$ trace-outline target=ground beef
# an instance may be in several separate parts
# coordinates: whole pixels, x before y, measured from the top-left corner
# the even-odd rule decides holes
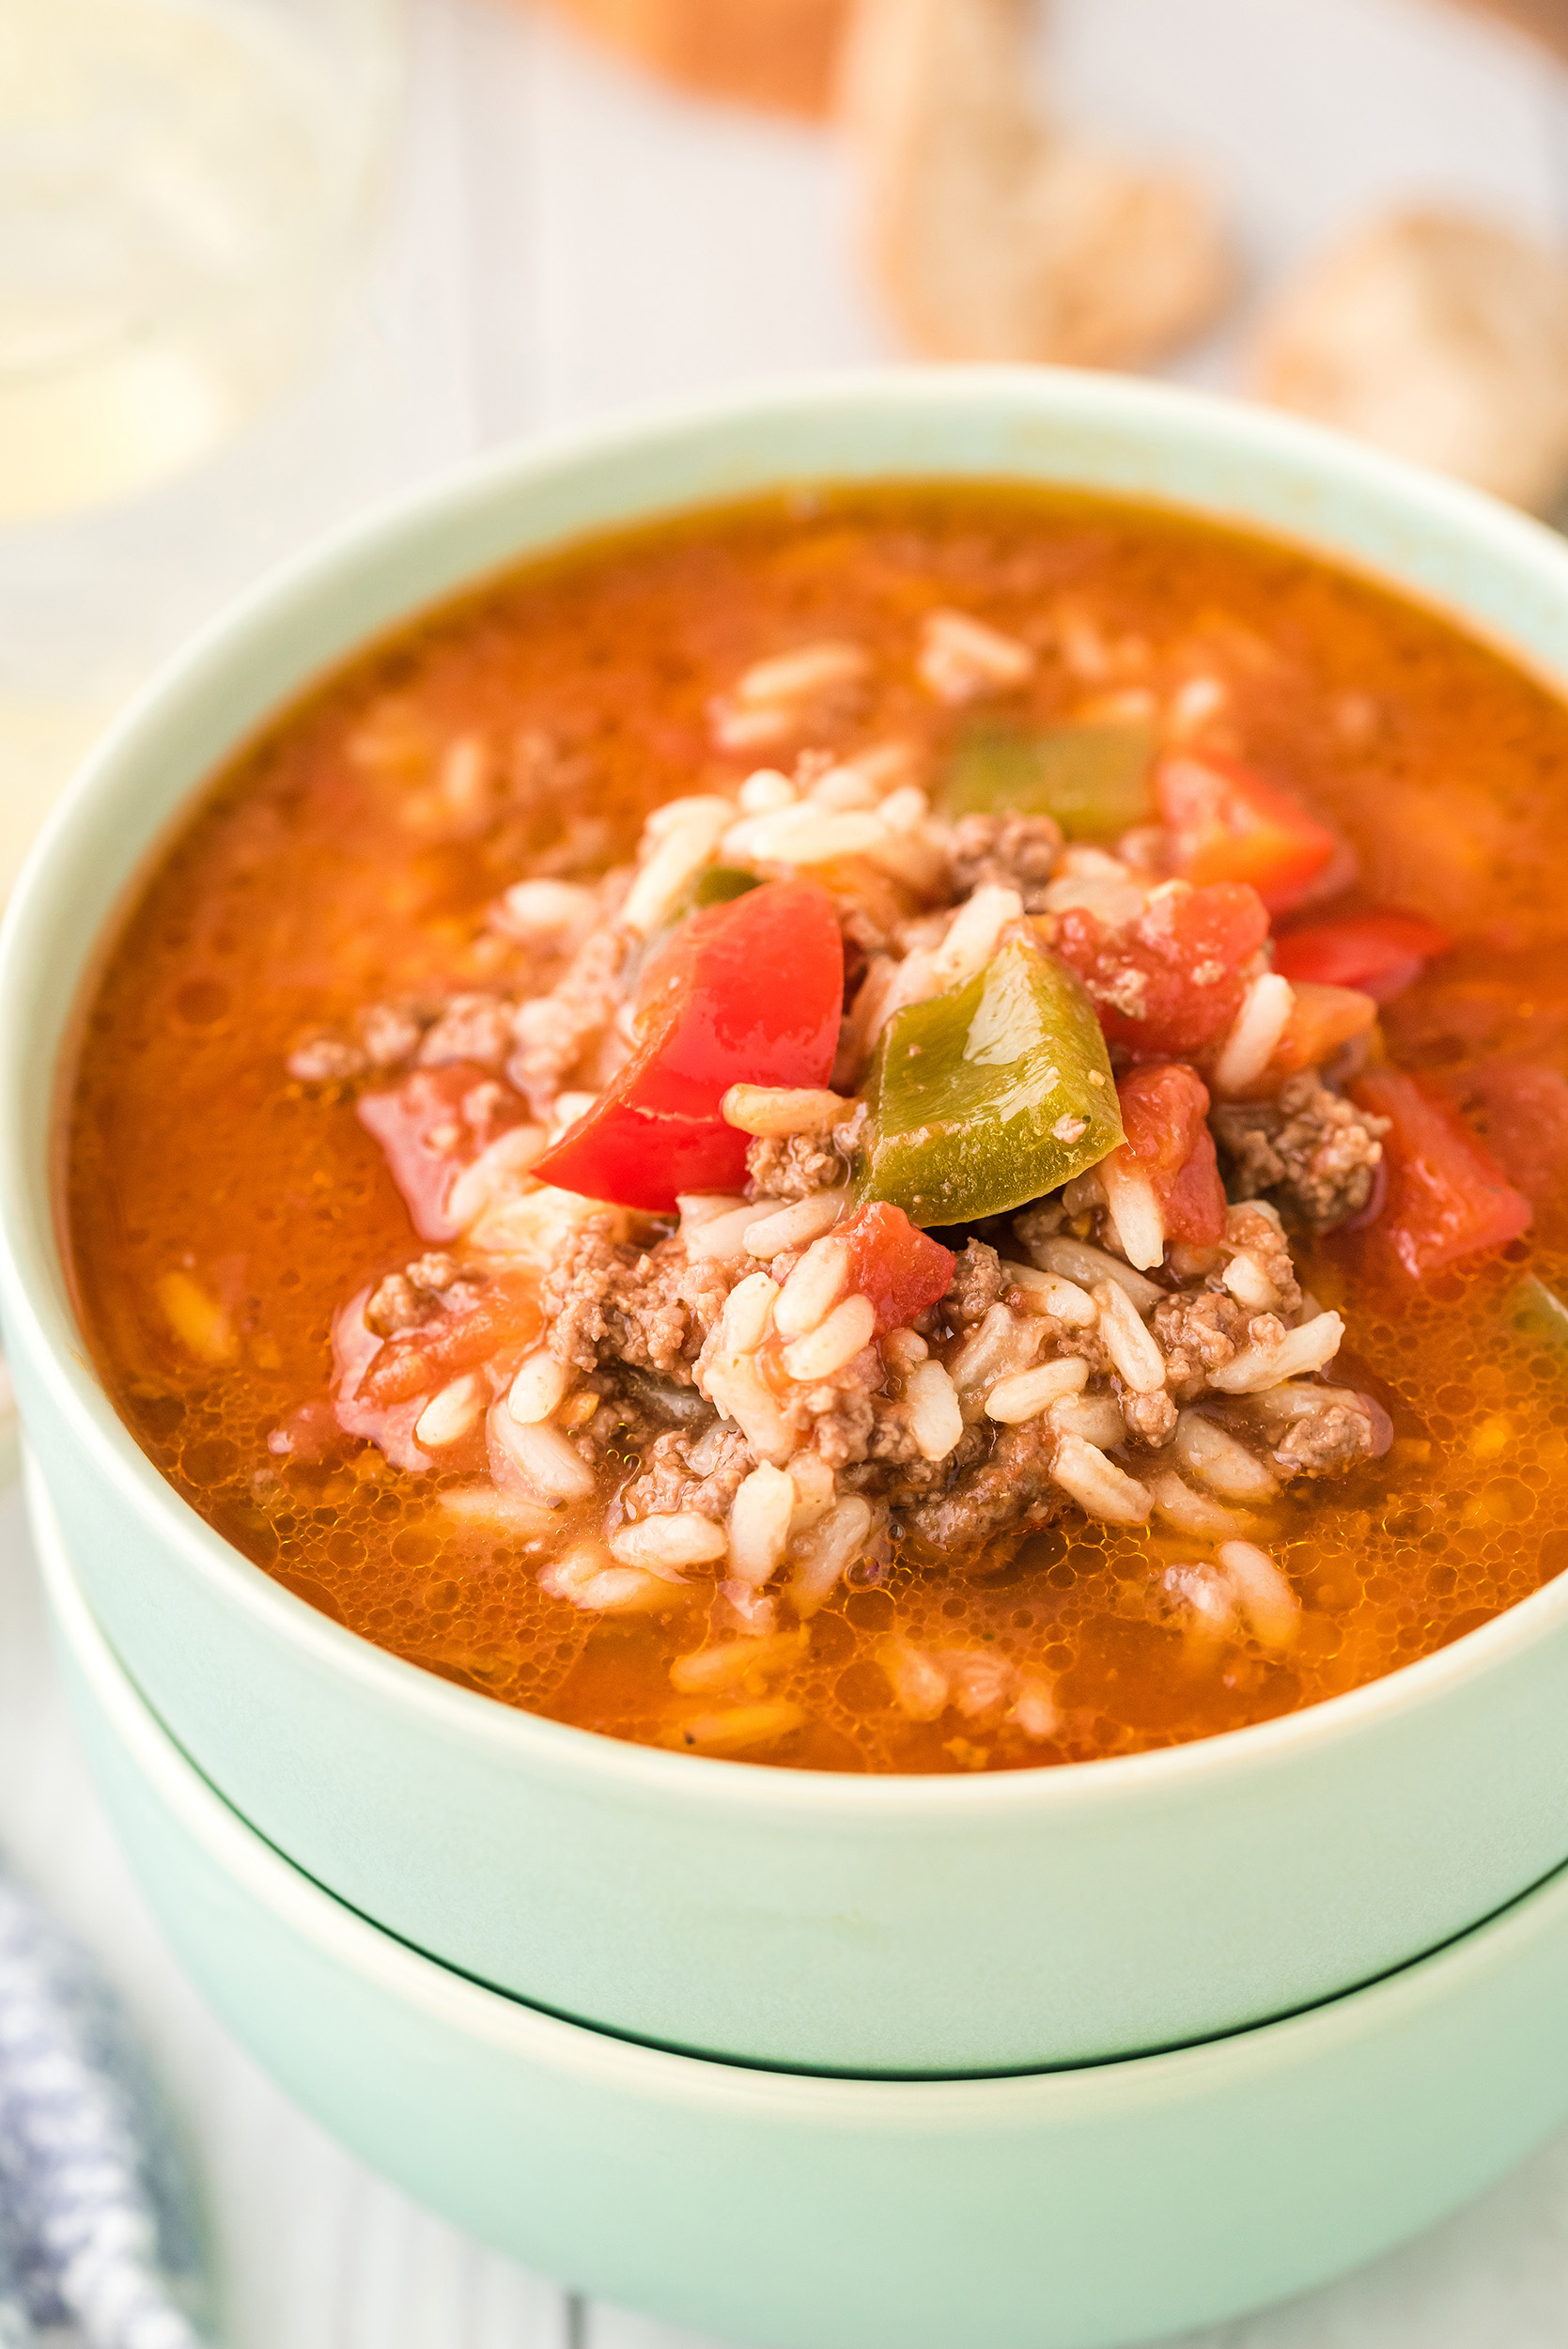
[[[963,1470],[944,1494],[912,1509],[909,1521],[916,1534],[932,1548],[941,1551],[971,1550],[1003,1531],[1044,1525],[1066,1507],[1065,1497],[1049,1476],[1058,1439],[1045,1415],[999,1432],[987,1457]]]
[[[940,1461],[925,1461],[908,1435],[904,1405],[873,1397],[875,1421],[868,1459],[839,1471],[840,1487],[907,1510],[944,1492],[956,1476],[986,1459],[992,1431],[989,1422],[966,1427],[953,1452]]]
[[[1062,843],[1061,830],[1049,817],[1042,816],[972,814],[961,817],[954,832],[950,859],[953,890],[957,898],[966,898],[975,888],[989,884],[1017,889],[1027,913],[1045,910],[1045,893],[1053,872]]]
[[[386,1339],[425,1325],[440,1308],[442,1299],[458,1285],[459,1268],[455,1259],[443,1252],[430,1251],[409,1264],[404,1272],[388,1275],[377,1287],[364,1309],[366,1327]]]
[[[1226,1166],[1229,1188],[1235,1198],[1269,1198],[1286,1221],[1316,1231],[1329,1230],[1366,1206],[1388,1123],[1326,1089],[1313,1070],[1290,1078],[1273,1102],[1219,1105],[1211,1111],[1211,1126]]]
[[[748,1197],[795,1202],[818,1191],[842,1187],[848,1179],[848,1168],[828,1137],[799,1134],[784,1138],[753,1140],[747,1152]]]
[[[864,1384],[834,1384],[809,1390],[800,1401],[810,1421],[812,1445],[834,1471],[865,1459],[873,1435],[876,1417],[871,1394]],[[878,1362],[877,1378],[882,1376]]]
[[[1160,1448],[1171,1440],[1176,1425],[1177,1409],[1169,1393],[1163,1391],[1137,1394],[1127,1390],[1118,1397],[1128,1436],[1150,1448]]]
[[[690,1511],[722,1523],[727,1517],[741,1482],[756,1463],[739,1431],[711,1428],[695,1437],[673,1431],[658,1436],[644,1453],[642,1472],[625,1487],[619,1499],[625,1516],[632,1519]]]
[[[1043,1200],[1019,1213],[1014,1220],[1013,1230],[1026,1261],[1033,1261],[1030,1252],[1033,1246],[1060,1232],[1066,1216],[1061,1197]]]
[[[956,1258],[953,1281],[941,1301],[941,1312],[955,1329],[964,1329],[980,1322],[1006,1287],[997,1250],[986,1243],[971,1238]]]
[[[620,977],[629,944],[628,934],[607,924],[591,933],[575,954],[565,974],[551,992],[520,1004],[512,1018],[513,1049],[506,1072],[512,1083],[528,1097],[535,1116],[547,1119],[558,1091],[590,1044],[610,1023],[621,1001]]]
[[[1247,1342],[1248,1315],[1227,1294],[1203,1289],[1172,1297],[1154,1308],[1153,1330],[1167,1362],[1168,1386],[1182,1402],[1189,1399],[1204,1386],[1208,1374],[1227,1364]]]
[[[1320,1407],[1298,1415],[1263,1415],[1263,1423],[1273,1462],[1284,1475],[1316,1477],[1340,1474],[1363,1460],[1381,1456],[1388,1450],[1393,1431],[1387,1413],[1374,1398],[1350,1390],[1324,1387]],[[1292,1400],[1299,1401],[1302,1391],[1298,1386]]]
[[[512,1043],[513,1005],[489,993],[465,993],[451,997],[418,1046],[418,1064],[431,1068],[466,1061],[489,1069],[500,1068]]]
[[[1302,1302],[1301,1292],[1290,1249],[1271,1217],[1259,1206],[1245,1203],[1229,1210],[1224,1246],[1227,1257],[1242,1250],[1255,1260],[1279,1296],[1281,1314],[1294,1315]]]
[[[678,1237],[663,1240],[648,1251],[611,1241],[607,1218],[595,1217],[579,1229],[540,1286],[551,1350],[560,1361],[589,1372],[602,1363],[622,1362],[660,1373],[683,1387],[693,1384],[692,1366],[733,1285],[729,1272],[709,1259],[691,1258]]]

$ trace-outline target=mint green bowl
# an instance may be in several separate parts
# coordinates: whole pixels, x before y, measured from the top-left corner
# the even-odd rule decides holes
[[[58,1653],[96,1780],[141,1886],[189,1973],[231,2030],[303,2106],[370,2164],[466,2230],[580,2288],[711,2331],[784,2349],[1088,2349],[1219,2320],[1327,2278],[1433,2222],[1526,2152],[1568,2112],[1568,1871],[1433,1958],[1305,2015],[1192,2049],[1080,2070],[980,2081],[869,2082],[750,2070],[629,2045],[537,2013],[413,1953],[315,1887],[242,1823],[179,1752],[116,1661],[65,1559],[45,1501],[35,1511]]]
[[[270,714],[373,637],[503,565],[581,534],[788,482],[912,475],[1016,477],[1158,499],[1286,537],[1405,585],[1555,676],[1568,657],[1568,550],[1542,528],[1473,495],[1293,423],[1151,385],[1039,371],[950,371],[838,379],[540,443],[489,462],[334,539],[262,587],[154,682],[82,773],[18,888],[0,947],[0,1303],[28,1430],[90,1602],[138,1686],[199,1767],[258,1831],[311,1876],[417,1948],[549,2010],[648,2042],[780,2065],[865,2074],[964,2076],[1174,2046],[1310,2004],[1408,1961],[1502,1906],[1568,1859],[1568,1583],[1553,1585],[1438,1655],[1312,1711],[1172,1751],[994,1780],[800,1775],[636,1748],[506,1709],[379,1651],[303,1604],[225,1546],[164,1484],[130,1438],[88,1364],[64,1282],[50,1207],[51,1109],[62,1040],[105,928],[194,790]]]

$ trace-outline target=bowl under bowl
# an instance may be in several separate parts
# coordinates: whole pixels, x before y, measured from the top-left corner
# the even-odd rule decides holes
[[[1528,2150],[1568,2111],[1568,1871],[1439,1954],[1309,2015],[1169,2055],[1004,2080],[900,2083],[770,2074],[634,2046],[537,2014],[413,1953],[315,1887],[243,1825],[180,1753],[116,1662],[72,1576],[45,1503],[35,1513],[57,1649],[97,1782],[143,1889],[194,1983],[248,2048],[317,2119],[411,2193],[492,2244],[599,2295],[778,2349],[939,2349],[982,2337],[989,2349],[1088,2349],[1219,2320],[1335,2274],[1429,2223]]]
[[[440,1959],[560,2014],[661,2045],[801,2068],[916,2076],[1005,2071],[1175,2046],[1303,2006],[1412,1959],[1513,1899],[1568,1856],[1568,1583],[1554,1584],[1444,1652],[1312,1711],[1178,1750],[993,1780],[817,1777],[648,1750],[511,1711],[380,1652],[310,1609],[231,1549],[163,1482],[123,1426],[89,1364],[69,1299],[50,1197],[51,1113],[63,1042],[99,940],[180,809],[255,728],[369,639],[507,563],[589,532],[793,481],[963,476],[1064,484],[1158,500],[1297,540],[1440,604],[1544,673],[1560,676],[1568,637],[1568,550],[1546,532],[1483,499],[1293,423],[1150,385],[1035,371],[957,371],[835,380],[543,443],[487,463],[332,541],[263,587],[156,680],[80,777],[19,887],[0,946],[0,1304],[26,1421],[73,1560],[118,1654],[186,1751],[262,1835],[346,1902]]]

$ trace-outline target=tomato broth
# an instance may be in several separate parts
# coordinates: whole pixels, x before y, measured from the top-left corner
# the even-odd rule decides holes
[[[126,1425],[173,1487],[249,1560],[353,1632],[498,1701],[616,1736],[784,1766],[973,1772],[1089,1760],[1214,1735],[1355,1688],[1486,1622],[1568,1565],[1567,715],[1545,688],[1445,620],[1299,552],[1132,504],[957,485],[823,491],[694,515],[523,568],[369,649],[238,756],[181,823],[94,980],[70,1083],[60,1214],[87,1343]]]

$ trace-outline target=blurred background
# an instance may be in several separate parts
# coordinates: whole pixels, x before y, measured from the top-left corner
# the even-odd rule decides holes
[[[931,356],[1093,357],[1235,391],[1268,376],[1257,336],[1327,254],[1352,245],[1321,348],[1275,353],[1273,391],[1325,412],[1360,403],[1407,415],[1451,413],[1454,382],[1427,382],[1435,334],[1463,401],[1500,402],[1505,438],[1520,438],[1500,375],[1527,361],[1552,386],[1528,502],[1549,503],[1568,472],[1568,299],[1556,245],[1568,235],[1568,6],[1516,0],[1509,17],[1443,0],[4,0],[0,8],[0,892],[42,808],[107,715],[152,664],[251,578],[335,521],[481,446],[658,398],[769,374]],[[1399,242],[1410,207],[1443,214],[1437,252]],[[1356,316],[1358,265],[1375,314],[1372,343]],[[1496,315],[1455,319],[1483,281]],[[1452,249],[1465,223],[1483,225],[1480,250]]]

